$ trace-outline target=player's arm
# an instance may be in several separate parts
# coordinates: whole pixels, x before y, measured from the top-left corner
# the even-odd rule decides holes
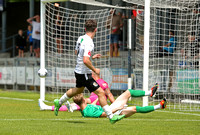
[[[101,57],[101,54],[96,54],[92,56],[92,59],[99,58]]]
[[[96,105],[97,101],[98,103],[98,97],[94,102],[93,100],[93,103],[90,104]]]
[[[84,64],[95,73],[99,75],[100,74],[100,70],[96,68],[92,65],[92,63],[90,59],[90,57],[86,56],[84,56],[83,59]]]
[[[105,95],[107,96],[111,103],[113,103],[115,101],[114,97],[109,88],[106,88],[105,91]]]

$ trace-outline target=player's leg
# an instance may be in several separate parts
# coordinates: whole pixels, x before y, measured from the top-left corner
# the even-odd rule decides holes
[[[136,90],[129,89],[129,91],[131,95],[131,97],[138,97],[147,96],[151,96],[152,97],[156,92],[158,88],[158,83],[156,83],[151,89],[150,91],[146,91]]]
[[[84,89],[84,87],[79,87],[81,88],[72,88],[67,91],[59,100],[57,99],[54,100],[55,109],[54,112],[57,117],[59,109],[60,108],[62,104],[75,95],[78,94],[82,93]]]
[[[137,113],[148,113],[154,111],[158,109],[165,109],[166,107],[167,102],[166,98],[162,98],[164,99],[157,105],[153,106],[144,106],[146,107],[134,106],[128,107],[124,109],[123,108],[122,114],[126,115],[125,116],[125,117],[129,117],[134,114]]]
[[[91,83],[92,81],[97,82],[93,79],[94,78],[90,79],[90,84],[95,84],[95,85],[92,86],[92,85],[87,86],[87,88],[90,88],[88,89],[92,91],[90,92],[94,92],[97,96],[98,94],[98,98],[99,102],[107,116],[109,117],[111,124],[113,124],[118,121],[124,118],[125,115],[113,115],[112,111],[110,107],[107,103],[107,100],[106,99],[104,90],[96,83],[96,85],[95,83]],[[96,90],[94,89],[97,88]]]
[[[136,90],[129,89],[120,95],[110,106],[111,110],[113,110],[117,108],[121,108],[125,105],[126,105],[127,102],[130,97],[136,97],[149,96],[153,96],[157,90],[158,86],[157,82],[151,89],[150,91],[146,91]]]

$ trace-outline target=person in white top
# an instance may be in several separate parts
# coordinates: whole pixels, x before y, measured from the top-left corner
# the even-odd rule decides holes
[[[77,41],[75,54],[76,52],[77,56],[77,64],[75,70],[74,69],[76,80],[76,88],[72,88],[67,91],[59,100],[57,99],[54,100],[55,109],[54,110],[56,116],[58,115],[59,107],[60,109],[61,105],[69,99],[78,94],[82,93],[85,87],[91,92],[94,92],[98,97],[100,104],[110,120],[111,123],[114,123],[122,119],[126,115],[113,115],[112,111],[108,104],[107,103],[105,96],[105,92],[104,91],[92,77],[92,71],[98,75],[100,74],[100,69],[94,67],[91,62],[90,58],[94,50],[94,46],[93,39],[96,33],[97,29],[97,22],[94,20],[88,20],[85,22],[85,26],[86,34],[84,35],[79,37]],[[101,54],[96,54],[92,56],[92,59],[99,58],[101,57]]]
[[[35,55],[38,59],[40,56],[40,16],[38,15],[35,16],[28,19],[27,18],[27,22],[31,24],[33,28],[32,34],[33,42],[33,46]],[[35,19],[37,21],[32,21]]]

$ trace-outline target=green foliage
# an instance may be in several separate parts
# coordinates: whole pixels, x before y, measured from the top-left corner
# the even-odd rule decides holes
[[[200,132],[200,112],[187,112],[187,114],[184,112],[180,112],[184,114],[174,113],[170,111],[165,112],[162,110],[153,112],[146,114],[135,114],[128,118],[122,120],[113,125],[109,122],[107,118],[83,118],[78,111],[73,113],[65,112],[59,112],[59,116],[55,116],[53,111],[40,111],[38,104],[39,92],[22,91],[6,91],[0,90],[0,125],[0,134],[5,135],[28,135],[37,134],[48,135],[52,134],[59,135],[92,135],[90,134],[101,135],[103,134],[108,135],[131,135],[133,134],[144,135],[198,135]],[[18,98],[27,99],[31,99],[34,101],[23,101],[11,99],[3,99],[2,97]]]

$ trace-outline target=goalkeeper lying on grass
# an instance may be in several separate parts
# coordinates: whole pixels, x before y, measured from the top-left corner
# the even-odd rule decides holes
[[[146,113],[151,112],[157,109],[164,109],[166,106],[167,102],[165,98],[157,105],[153,106],[147,106],[143,107],[137,106],[124,107],[124,104],[125,106],[127,102],[130,97],[135,97],[150,96],[152,97],[155,93],[158,87],[157,83],[154,87],[152,87],[151,91],[146,92],[146,91],[137,90],[133,90],[131,89],[127,90],[116,99],[110,106],[110,107],[112,110],[112,112],[119,115],[120,114],[124,114],[126,118],[134,114],[135,113]],[[103,110],[101,106],[91,104],[87,104],[85,99],[83,96],[83,94],[79,94],[73,97],[73,101],[78,105],[80,106],[81,110],[80,110],[83,117],[107,117],[106,113]]]
[[[105,97],[107,100],[107,97],[112,104],[115,100],[114,97],[111,92],[109,86],[108,88],[108,83],[104,81],[104,80],[100,78],[100,76],[92,72],[92,76],[93,78],[105,92]],[[77,111],[75,110],[80,110],[80,108],[77,104],[73,103],[70,104],[68,100],[65,105],[62,105],[59,109],[59,111],[66,111],[68,110],[70,112]],[[85,98],[85,100],[87,104],[91,104],[100,105],[99,101],[98,100],[98,96],[93,92],[91,93],[89,98]],[[54,111],[55,106],[49,106],[45,104],[44,103],[44,102],[39,99],[39,102],[40,110],[50,110]]]

